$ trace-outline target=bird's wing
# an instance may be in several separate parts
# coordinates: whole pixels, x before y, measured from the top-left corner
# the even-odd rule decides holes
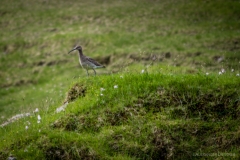
[[[86,57],[88,61],[89,61],[95,65],[101,67],[99,66],[103,66],[102,65],[93,59],[88,57]]]

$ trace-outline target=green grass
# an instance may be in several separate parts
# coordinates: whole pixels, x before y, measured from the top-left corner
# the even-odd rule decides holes
[[[99,76],[93,79],[85,78],[77,80],[78,85],[72,88],[69,92],[69,96],[75,97],[74,93],[82,93],[80,88],[85,88],[84,94],[69,104],[65,112],[55,113],[56,106],[40,112],[41,118],[41,123],[37,124],[37,115],[25,118],[1,130],[1,140],[5,142],[1,144],[1,148],[6,148],[1,151],[1,156],[5,158],[10,152],[20,158],[35,159],[54,159],[58,158],[63,159],[89,158],[98,159],[113,159],[119,156],[131,159],[140,158],[146,159],[169,158],[194,158],[194,154],[201,153],[231,153],[236,156],[240,155],[237,149],[239,146],[239,130],[238,126],[239,116],[239,92],[237,88],[240,87],[239,78],[232,74],[222,75],[206,75],[201,73],[193,75],[191,74],[164,74],[156,72],[150,73],[124,73],[107,76]],[[25,130],[24,125],[30,126],[28,130]],[[20,123],[22,127],[17,127]],[[117,89],[113,87],[117,85]],[[104,88],[103,92],[100,88]]]
[[[31,117],[26,117],[0,129],[1,138],[0,153],[0,159],[6,159],[11,153],[19,159],[85,159],[160,159],[197,159],[206,157],[193,156],[199,153],[234,153],[238,158],[239,129],[237,123],[239,119],[239,94],[240,52],[240,33],[239,9],[240,5],[238,1],[163,0],[159,1],[105,1],[101,0],[79,1],[28,1],[1,0],[0,9],[0,124],[5,122],[14,115],[22,113],[31,113]],[[82,46],[85,54],[96,59],[108,67],[97,71],[98,75],[87,78],[85,71],[79,68],[77,53],[66,54],[77,44]],[[66,100],[70,102],[65,112],[56,113],[56,108],[62,105]],[[42,118],[41,123],[37,123],[37,113],[32,113],[37,107]],[[226,70],[224,74],[218,75],[221,69]],[[222,158],[231,159],[230,155]],[[114,90],[114,84],[119,87]],[[24,126],[30,126],[27,131]],[[212,159],[219,158],[213,155]],[[105,91],[99,89],[104,87]]]

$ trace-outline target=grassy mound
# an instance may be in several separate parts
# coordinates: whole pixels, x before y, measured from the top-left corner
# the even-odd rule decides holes
[[[179,75],[153,73],[133,74],[118,74],[110,76],[102,76],[91,78],[80,79],[70,90],[66,97],[72,96],[76,98],[76,94],[69,94],[77,86],[86,86],[85,96],[81,96],[70,103],[64,112],[47,114],[40,112],[42,119],[40,124],[36,124],[36,116],[28,118],[22,121],[30,121],[29,130],[14,131],[14,125],[5,128],[5,132],[12,133],[2,137],[3,141],[9,142],[1,145],[2,149],[0,153],[1,158],[6,158],[11,152],[19,158],[48,159],[116,159],[120,157],[124,159],[155,159],[196,158],[203,153],[230,154],[236,158],[239,154],[239,123],[240,105],[239,92],[238,88],[240,87],[239,78],[232,74],[218,75],[207,75],[200,73],[198,75],[186,74],[177,74]],[[82,95],[81,91],[78,95]]]

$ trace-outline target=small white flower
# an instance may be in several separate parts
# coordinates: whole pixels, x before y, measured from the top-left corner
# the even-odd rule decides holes
[[[38,119],[40,122],[41,118],[40,115],[38,115]]]
[[[114,89],[117,89],[118,87],[118,85],[114,85]]]
[[[36,113],[40,111],[39,110],[37,107],[34,112]]]
[[[223,73],[220,71],[219,74],[220,75]]]
[[[103,96],[102,92],[100,95],[101,96]]]
[[[39,125],[40,121],[40,120],[38,120],[37,122]]]
[[[222,68],[221,71],[223,74],[225,71],[225,69]]]
[[[237,75],[236,73],[236,76],[240,76],[239,72]]]
[[[209,75],[208,71],[206,74],[207,75]]]
[[[144,68],[142,71],[141,69],[141,73],[144,73],[145,72]]]
[[[234,69],[231,69],[231,72],[234,72]]]
[[[100,88],[100,91],[105,91],[105,89],[104,88]]]
[[[27,126],[25,126],[25,128],[27,131],[29,127]]]

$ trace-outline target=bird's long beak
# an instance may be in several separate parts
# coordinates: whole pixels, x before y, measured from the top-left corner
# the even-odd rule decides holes
[[[69,51],[68,54],[73,51],[77,49],[73,49]]]

